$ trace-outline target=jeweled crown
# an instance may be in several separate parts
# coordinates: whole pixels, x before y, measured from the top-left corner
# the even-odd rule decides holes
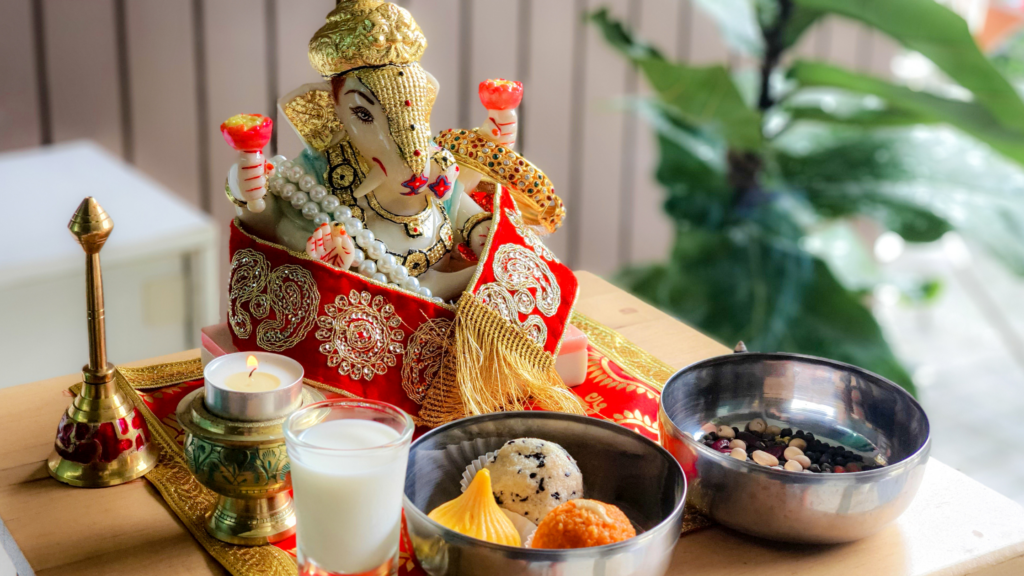
[[[417,62],[421,57],[427,45],[425,36],[408,11],[394,4],[380,0],[339,0],[335,9],[328,14],[325,23],[310,40],[308,53],[311,64],[323,77],[328,78],[356,68],[394,64],[402,65]]]

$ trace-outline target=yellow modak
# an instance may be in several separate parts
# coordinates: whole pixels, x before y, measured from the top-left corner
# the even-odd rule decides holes
[[[498,544],[521,547],[521,539],[512,522],[497,504],[492,492],[490,472],[486,469],[481,469],[463,494],[457,498],[439,506],[429,513],[429,518],[450,529],[465,535]]]

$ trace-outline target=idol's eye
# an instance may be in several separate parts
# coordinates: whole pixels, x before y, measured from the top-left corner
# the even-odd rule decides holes
[[[373,122],[374,118],[372,114],[369,110],[364,107],[360,106],[355,106],[349,109],[358,119],[364,123],[369,124]]]

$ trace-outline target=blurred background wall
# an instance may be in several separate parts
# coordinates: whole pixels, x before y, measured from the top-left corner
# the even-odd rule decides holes
[[[283,126],[275,105],[277,98],[304,83],[319,80],[306,58],[306,44],[334,4],[333,0],[2,0],[0,31],[0,152],[87,138],[95,141],[222,223],[233,217],[233,208],[222,196],[225,174],[235,156],[216,129],[225,118],[242,111],[271,115]],[[426,33],[429,45],[422,62],[443,86],[432,116],[432,129],[478,126],[483,110],[476,96],[476,83],[492,76],[522,80],[526,90],[521,111],[519,149],[546,171],[570,210],[566,224],[548,243],[572,267],[605,274],[633,262],[663,257],[672,231],[661,210],[662,193],[652,179],[656,149],[647,124],[622,111],[623,99],[645,91],[642,79],[581,20],[584,13],[605,5],[667,54],[689,62],[745,64],[728,51],[712,21],[687,0],[402,0]],[[895,45],[883,35],[837,18],[823,22],[802,40],[799,53],[888,77]],[[298,138],[285,127],[270,146],[289,157],[302,150]]]

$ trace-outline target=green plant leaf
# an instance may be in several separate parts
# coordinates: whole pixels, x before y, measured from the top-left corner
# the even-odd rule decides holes
[[[994,117],[988,109],[978,103],[953,100],[895,85],[879,79],[855,73],[831,65],[815,62],[797,61],[790,70],[788,76],[803,86],[819,87],[826,86],[880,97],[893,109],[897,109],[936,122],[948,123],[985,142],[1012,160],[1024,165],[1024,133]]]
[[[590,19],[599,27],[608,42],[639,67],[661,101],[689,124],[720,135],[731,147],[740,150],[757,150],[762,146],[761,115],[745,104],[727,70],[723,66],[693,67],[666,61],[656,49],[638,41],[617,21],[611,19],[605,8],[590,15]]]
[[[754,4],[755,0],[695,0],[695,5],[714,20],[722,37],[729,46],[736,50],[752,56],[760,56],[764,50],[764,41],[758,21]]]
[[[856,213],[865,214],[876,218],[910,240],[926,240],[936,237],[947,226],[983,246],[1014,272],[1024,275],[1024,171],[987,147],[945,126],[923,126],[865,131],[851,128],[814,126],[809,124],[792,130],[776,142],[774,160],[780,173],[778,177],[795,189],[806,191],[808,200],[824,214],[838,215]],[[922,226],[919,236],[898,224],[905,218],[908,226]],[[913,218],[922,216],[926,224],[914,225]],[[896,213],[886,216],[880,213],[898,207]]]
[[[793,0],[796,5],[809,9],[834,13],[862,22],[885,33],[909,49],[919,52],[932,61],[955,82],[972,92],[976,102],[986,109],[997,122],[1024,134],[1024,103],[1010,84],[993,66],[979,49],[962,18],[951,10],[932,0]]]
[[[909,177],[909,172],[901,163],[890,160],[896,152],[886,141],[868,136],[859,138],[846,138],[828,145],[816,145],[812,151],[799,154],[790,154],[778,149],[774,157],[783,179],[791,188],[801,190],[820,215],[826,218],[837,218],[859,215],[867,216],[911,242],[930,242],[938,239],[952,228],[948,222],[933,212],[932,207],[903,196],[887,194],[888,187],[880,184],[904,181]]]
[[[741,339],[751,350],[796,352],[831,358],[860,366],[889,378],[913,393],[913,382],[890,350],[875,319],[858,296],[838,283],[824,263],[787,242],[739,227],[721,231],[694,229],[679,231],[671,264],[627,269],[617,279],[626,288],[652,304],[677,316],[715,338],[731,346]]]
[[[848,114],[840,114],[830,111],[826,111],[819,107],[807,106],[785,107],[792,121],[798,121],[802,120],[824,122],[845,125],[865,127],[903,126],[935,123],[934,119],[905,110],[885,108],[876,110],[861,110]]]

